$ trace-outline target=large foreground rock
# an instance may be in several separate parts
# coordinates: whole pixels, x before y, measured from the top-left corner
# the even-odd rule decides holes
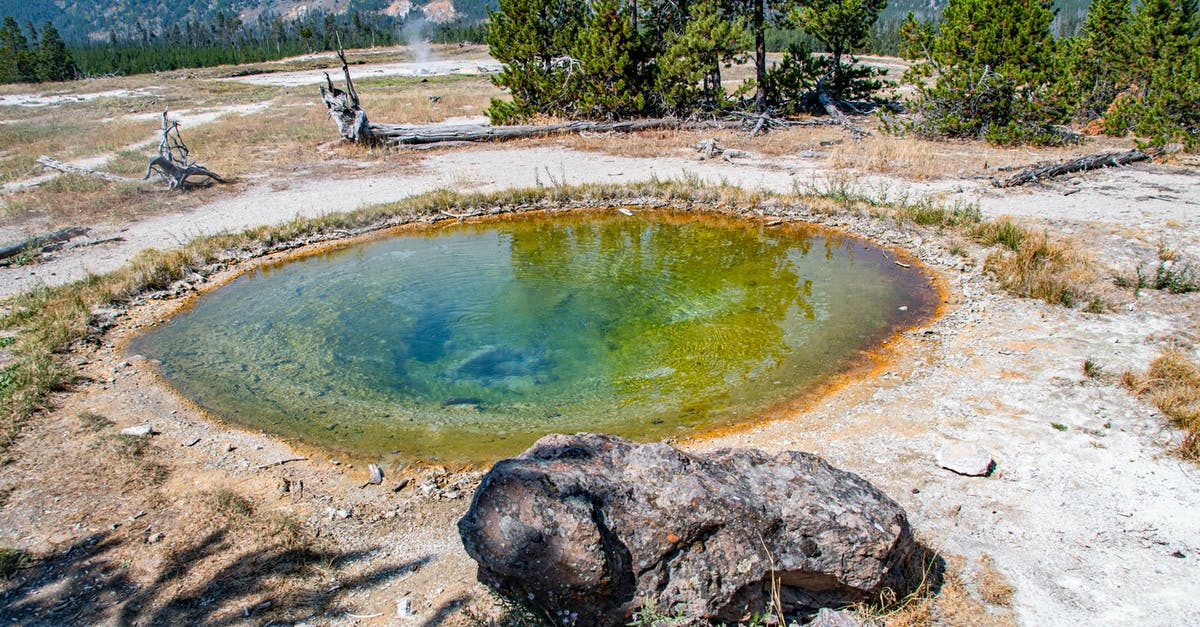
[[[904,512],[899,505],[857,475],[839,470],[812,454],[789,452],[772,455],[756,450],[721,450],[702,456],[690,455],[663,444],[640,445],[611,435],[582,434],[545,436],[517,458],[501,461],[485,476],[459,528],[467,553],[479,563],[478,579],[508,597],[530,600],[549,612],[565,609],[578,613],[580,625],[624,625],[645,600],[653,599],[661,613],[683,612],[693,622],[732,622],[769,607],[772,573],[777,573],[785,611],[794,611],[871,600],[889,588],[902,598],[919,577],[920,558]]]

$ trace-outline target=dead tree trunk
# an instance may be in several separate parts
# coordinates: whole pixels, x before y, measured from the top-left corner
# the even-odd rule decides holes
[[[344,51],[339,47],[337,53],[342,65],[346,89],[345,91],[337,89],[333,84],[329,74],[325,72],[326,86],[320,86],[320,92],[329,115],[338,126],[342,138],[360,144],[375,145],[381,142],[375,135],[364,111],[361,107],[359,97],[353,85]]]
[[[1018,186],[1075,172],[1086,171],[1115,166],[1122,166],[1132,163],[1155,158],[1162,153],[1161,149],[1153,148],[1145,151],[1136,149],[1123,153],[1110,153],[1091,155],[1063,163],[1032,166],[1007,179],[992,179],[994,187],[1005,188]]]
[[[0,260],[16,256],[27,250],[40,249],[46,246],[67,241],[75,237],[86,235],[91,230],[85,227],[74,226],[60,229],[48,234],[31,238],[18,242],[0,247]]]
[[[168,118],[168,111],[164,110],[162,117],[162,135],[157,156],[149,162],[145,175],[142,180],[149,179],[153,173],[157,173],[168,185],[168,190],[185,189],[214,181],[222,183],[228,182],[199,163],[189,162],[188,149],[180,135],[178,122]],[[187,180],[191,177],[205,177],[209,180],[198,183]]]

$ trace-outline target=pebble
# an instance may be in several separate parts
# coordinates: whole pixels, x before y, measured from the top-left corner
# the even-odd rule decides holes
[[[397,615],[401,618],[412,618],[416,616],[412,609],[411,600],[406,597],[397,600]]]
[[[155,433],[152,427],[148,423],[143,425],[139,425],[122,429],[120,434],[139,437],[144,437],[152,435]]]
[[[347,509],[343,509],[331,507],[326,508],[327,515],[330,520],[337,519],[348,519],[351,515],[351,511]]]

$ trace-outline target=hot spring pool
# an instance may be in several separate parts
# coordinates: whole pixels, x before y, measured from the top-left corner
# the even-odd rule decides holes
[[[898,266],[890,253],[845,234],[804,226],[772,226],[732,219],[649,213],[628,217],[614,212],[449,225],[389,237],[260,269],[200,297],[178,316],[131,340],[129,350],[160,361],[162,375],[184,395],[224,420],[316,445],[367,456],[386,454],[445,461],[487,461],[518,452],[546,432],[602,431],[639,439],[661,438],[746,421],[796,397],[838,371],[895,330],[929,318],[938,295],[920,270]]]

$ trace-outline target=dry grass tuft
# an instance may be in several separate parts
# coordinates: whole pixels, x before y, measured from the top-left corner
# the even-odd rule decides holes
[[[1128,372],[1123,375],[1123,382],[1139,395],[1145,397],[1169,418],[1175,426],[1186,431],[1178,451],[1183,457],[1200,462],[1200,364],[1187,353],[1177,348],[1168,348],[1152,361],[1146,373],[1140,376]]]
[[[1038,299],[1050,304],[1062,305],[1067,307],[1084,306],[1088,311],[1102,312],[1106,307],[1095,286],[1097,279],[1091,261],[1070,242],[1053,240],[1044,232],[1036,232],[1006,220],[981,224],[970,231],[972,238],[987,245],[1000,245],[1000,249],[990,254],[985,261],[985,270],[997,280],[1006,291],[1021,297]]]
[[[205,500],[212,514],[227,519],[248,518],[254,511],[252,503],[245,497],[226,487],[221,487],[205,493]]]
[[[965,559],[953,556],[945,559],[944,568],[935,574],[933,561],[926,565],[926,576],[916,590],[908,596],[878,609],[858,605],[853,610],[868,624],[881,624],[890,627],[925,627],[930,625],[1005,627],[1016,624],[1010,610],[998,612],[989,609],[972,594],[963,578]],[[1005,583],[997,574],[998,583]]]
[[[981,598],[987,603],[1006,607],[1011,605],[1014,589],[995,568],[994,558],[986,553],[980,556],[978,587]]]

